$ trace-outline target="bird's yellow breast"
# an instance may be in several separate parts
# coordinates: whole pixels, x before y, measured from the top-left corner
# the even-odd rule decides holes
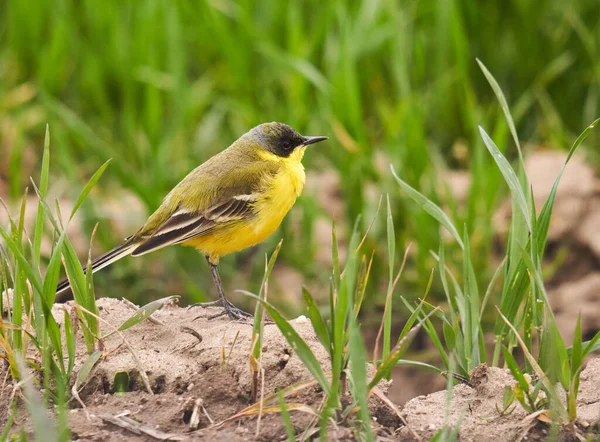
[[[244,220],[216,230],[207,235],[203,235],[185,243],[185,245],[192,245],[211,258],[211,262],[217,263],[220,257],[260,243],[273,233],[279,226],[301,193],[305,182],[305,172],[301,161],[306,147],[299,147],[289,157],[283,158],[266,151],[261,153],[265,161],[277,162],[280,168],[275,175],[266,175],[260,185],[260,194],[253,206],[254,216],[248,220]]]

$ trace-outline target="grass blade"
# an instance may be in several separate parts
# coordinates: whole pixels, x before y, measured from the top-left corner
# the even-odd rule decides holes
[[[526,358],[533,368],[536,374],[540,379],[543,384],[551,402],[552,409],[557,411],[561,422],[568,422],[568,417],[566,411],[554,386],[542,368],[540,367],[535,359],[528,350],[524,342],[515,328],[502,313],[498,309],[498,313],[507,324],[513,333],[523,352]]]
[[[359,415],[364,428],[364,436],[368,442],[373,441],[373,434],[370,414],[368,406],[368,399],[369,395],[367,385],[367,366],[366,368],[367,355],[358,324],[353,320],[349,332],[349,343],[350,371],[352,395],[359,407]]]
[[[277,394],[281,411],[281,415],[286,431],[287,437],[289,442],[296,442],[295,432],[289,413],[289,411],[282,392],[279,390]]]
[[[304,298],[308,311],[308,315],[314,330],[319,340],[323,346],[331,356],[332,349],[331,346],[331,337],[328,329],[324,321],[314,300],[306,288],[302,288]]]
[[[73,370],[76,356],[76,337],[75,333],[70,316],[67,310],[63,306],[64,330],[65,340],[65,344],[67,349],[68,359],[67,376],[69,379]]]
[[[117,330],[119,331],[123,331],[132,327],[144,321],[150,317],[153,313],[160,309],[166,304],[176,298],[178,296],[169,296],[151,302],[141,307],[129,318],[120,325]],[[108,337],[108,335],[104,337]]]
[[[369,390],[376,386],[379,382],[397,363],[405,350],[405,346],[410,343],[416,334],[430,317],[433,314],[438,311],[437,307],[429,313],[404,336],[396,345],[388,357],[384,360],[377,370],[372,380],[370,381],[368,386]]]
[[[581,143],[586,139],[589,134],[600,122],[600,117],[590,124],[578,137],[571,147],[564,164],[552,187],[549,195],[542,209],[538,218],[538,252],[541,258],[545,248],[552,212],[558,186],[568,163]]]
[[[74,205],[73,209],[70,214],[69,221],[71,220],[93,187],[98,181],[101,177],[111,161],[111,159],[109,159],[95,172],[81,192]]]
[[[41,172],[40,189],[41,194],[45,197],[47,193],[48,185],[49,166],[50,156],[49,145],[50,141],[49,126],[46,124],[46,129],[44,143]],[[37,262],[40,262],[41,250],[41,245],[43,233],[44,217],[44,212],[42,204],[38,201],[38,208],[36,216],[34,235],[34,255],[36,258]]]
[[[264,305],[265,308],[284,336],[306,367],[319,383],[326,395],[330,394],[330,386],[327,380],[320,364],[313,352],[304,340],[281,314],[276,308],[266,301],[249,292],[239,291],[252,298]]]
[[[392,297],[394,285],[394,270],[395,248],[395,233],[389,194],[387,196],[387,235],[388,257],[389,273],[388,278],[388,288],[384,310],[384,318],[383,343],[382,358],[384,359],[388,356],[391,350],[391,336],[392,314]]]
[[[496,96],[507,121],[513,139],[518,150],[520,163],[524,165],[524,161],[520,144],[517,134],[515,125],[508,105],[505,97],[499,85],[493,76],[481,61],[477,57],[476,60],[478,64]]]
[[[23,390],[27,399],[26,404],[33,421],[33,425],[37,440],[51,442],[59,442],[58,432],[52,422],[51,422],[43,405],[43,401],[38,392],[33,385],[29,371],[22,357],[18,356],[16,361],[23,383]]]
[[[479,125],[479,131],[485,145],[497,164],[504,178],[510,189],[512,196],[515,200],[524,218],[530,233],[532,228],[531,223],[531,216],[527,202],[520,183],[515,172],[510,164],[502,154],[498,148],[482,127]]]
[[[462,249],[464,249],[463,242],[457,230],[448,216],[434,203],[404,181],[398,177],[393,166],[390,164],[391,171],[395,179],[403,190],[407,193],[409,197],[434,218],[444,227],[445,227],[457,242]]]

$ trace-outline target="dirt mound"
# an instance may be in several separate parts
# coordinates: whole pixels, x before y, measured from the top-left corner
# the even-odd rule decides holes
[[[429,439],[445,425],[452,427],[460,426],[459,439],[462,442],[490,441],[501,442],[511,442],[525,440],[546,440],[549,426],[528,413],[515,401],[516,406],[512,412],[501,415],[496,409],[502,409],[503,392],[506,386],[514,386],[515,381],[508,370],[481,366],[476,368],[472,374],[471,385],[456,385],[450,398],[445,390],[425,396],[420,396],[411,400],[405,405],[403,413],[409,427],[425,440]],[[581,432],[597,433],[597,426],[600,415],[600,359],[593,359],[582,373],[578,401],[578,415],[577,426]],[[414,440],[411,432],[405,427],[400,430],[400,440]],[[572,440],[565,434],[563,440]]]
[[[199,308],[185,309],[173,304],[165,306],[146,321],[123,332],[124,340],[116,333],[104,340],[105,355],[80,393],[86,411],[72,399],[69,421],[73,439],[98,441],[153,440],[167,437],[171,440],[193,440],[210,437],[215,440],[255,440],[259,441],[284,440],[286,435],[282,420],[278,413],[262,415],[260,433],[256,436],[257,416],[237,420],[219,427],[211,426],[232,416],[252,404],[249,359],[252,330],[251,324],[231,321],[225,318],[207,319],[216,310]],[[312,376],[304,366],[274,324],[267,324],[264,329],[262,365],[264,369],[264,396],[271,395],[278,389],[314,380]],[[104,334],[119,326],[135,312],[130,303],[114,299],[105,298],[97,301],[101,316],[106,323],[101,325]],[[326,372],[330,370],[327,354],[319,342],[309,321],[301,317],[290,322],[312,349]],[[391,434],[400,424],[399,419],[377,400],[373,400],[373,414],[391,427],[387,430],[375,423],[380,433]],[[311,385],[295,394],[290,401],[319,408],[323,397],[318,385]],[[314,416],[308,413],[292,412],[292,421],[298,429],[306,428]],[[88,357],[81,335],[79,337],[75,370],[79,370]],[[115,377],[117,373],[129,379],[127,393],[115,394]],[[6,424],[8,413],[6,400],[4,406],[0,403],[0,425]],[[340,428],[338,436],[352,439],[353,429]],[[55,316],[60,323],[63,305],[55,305]],[[141,374],[146,373],[152,393],[148,392]],[[9,397],[12,386],[7,382],[3,397]],[[0,374],[5,380],[6,366],[1,366]],[[382,384],[381,389],[386,390],[388,384]],[[28,432],[34,428],[27,423]],[[73,308],[69,302],[65,308]]]
[[[91,381],[81,395],[92,417],[89,422],[83,410],[72,414],[71,420],[74,436],[90,440],[120,440],[126,434],[101,418],[107,414],[115,416],[127,411],[132,419],[163,432],[184,435],[192,430],[189,426],[196,401],[201,399],[203,406],[198,428],[204,428],[230,417],[251,404],[251,382],[249,364],[252,324],[233,322],[225,318],[213,320],[206,319],[214,310],[197,308],[183,309],[171,304],[151,316],[159,323],[147,321],[125,332],[125,337],[135,352],[140,364],[139,366],[119,336],[114,335],[105,342],[107,350],[118,349],[100,363]],[[271,394],[278,388],[312,380],[311,376],[293,352],[275,325],[266,325],[263,338],[263,365],[265,372],[265,394]],[[134,312],[123,302],[113,299],[101,299],[98,303],[102,316],[113,326],[118,326]],[[312,348],[324,367],[328,365],[326,353],[318,341],[308,321],[295,320],[291,323]],[[248,427],[232,425],[211,431],[217,440],[247,439],[255,430],[254,425],[248,421]],[[128,372],[130,380],[129,393],[115,397],[113,381],[117,372]],[[271,418],[267,417],[263,423],[263,437],[275,436],[271,430],[284,435],[279,416],[269,425]],[[140,365],[147,374],[154,395],[150,395],[144,387],[139,371]],[[315,387],[304,392],[306,401],[312,406],[318,394]],[[202,430],[194,436],[206,435]]]
[[[172,303],[154,313],[150,319],[123,332],[123,338],[116,333],[104,340],[105,354],[80,394],[85,410],[73,399],[70,403],[69,423],[73,439],[91,441],[158,440],[273,441],[287,439],[280,413],[263,414],[257,434],[257,415],[236,419],[224,425],[213,425],[231,417],[252,404],[249,356],[252,328],[248,323],[233,322],[225,318],[206,320],[215,309],[183,309]],[[546,425],[531,417],[518,405],[512,413],[501,416],[495,408],[501,406],[504,387],[515,383],[508,370],[481,367],[472,375],[471,386],[459,385],[454,388],[450,402],[446,390],[409,400],[403,411],[408,427],[403,426],[399,417],[378,399],[371,398],[370,403],[375,431],[384,440],[427,440],[445,425],[460,426],[460,441],[494,440],[498,442],[519,440],[525,436],[530,440],[543,440],[547,431]],[[269,395],[282,388],[314,380],[274,324],[265,325],[263,345],[264,395]],[[600,359],[590,361],[581,378],[578,428],[596,431],[600,408]],[[128,302],[105,298],[98,301],[101,316],[105,322],[101,328],[106,333],[117,327],[133,314],[134,310]],[[325,370],[329,370],[328,358],[307,319],[299,318],[290,322],[312,349]],[[313,383],[287,399],[291,402],[318,408],[323,398],[319,387]],[[0,377],[5,380],[0,389],[0,425],[5,425],[9,416],[8,399],[13,392],[6,366],[1,364]],[[312,414],[296,411],[291,413],[296,431],[303,431],[316,418]],[[341,426],[332,429],[331,438],[338,440],[356,440],[354,428]],[[128,379],[127,393],[115,392],[115,377],[117,373]],[[26,431],[32,435],[33,429],[21,402],[17,423],[25,422]],[[88,357],[81,338],[78,343],[76,371]],[[62,318],[62,306],[55,306],[56,318]],[[151,393],[143,382],[142,373],[146,373]],[[390,384],[380,384],[381,390],[386,391]]]

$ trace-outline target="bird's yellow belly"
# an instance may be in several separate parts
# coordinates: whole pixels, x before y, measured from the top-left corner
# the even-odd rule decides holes
[[[211,262],[217,263],[220,257],[260,243],[272,234],[279,226],[295,202],[302,190],[305,177],[304,170],[300,162],[290,167],[285,167],[262,188],[267,189],[254,204],[254,216],[248,219],[237,221],[225,226],[220,227],[209,233],[188,241],[184,245],[193,246],[210,258]]]

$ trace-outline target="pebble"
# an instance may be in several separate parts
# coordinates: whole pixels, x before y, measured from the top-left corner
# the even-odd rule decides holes
[[[295,319],[296,323],[300,324],[304,324],[308,322],[308,320],[306,316],[302,315]]]

